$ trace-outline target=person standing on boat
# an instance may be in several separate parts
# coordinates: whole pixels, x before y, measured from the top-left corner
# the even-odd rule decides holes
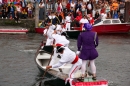
[[[82,78],[86,77],[85,76],[86,66],[88,59],[90,63],[90,67],[93,75],[92,79],[95,80],[96,80],[96,71],[95,60],[98,56],[98,53],[96,49],[95,49],[98,45],[98,37],[96,32],[92,32],[91,29],[92,31],[92,25],[88,23],[85,23],[83,27],[87,30],[86,31],[81,33],[78,37],[77,44],[78,49],[77,54],[78,55],[80,56],[78,57],[82,59],[82,65],[81,69],[82,73]]]
[[[63,45],[64,47],[68,47],[70,42],[71,41],[67,40],[66,35],[68,35],[64,32],[61,33],[61,35],[55,33],[57,32],[56,29],[52,35],[52,37],[55,41],[54,46],[53,44],[54,48],[54,51],[51,62],[50,61],[50,65],[53,65],[57,58],[58,54],[56,52],[56,45],[59,44]]]
[[[83,30],[83,26],[85,23],[89,23],[88,19],[87,18],[85,14],[83,17],[79,22],[81,25],[80,24],[81,28],[80,30]]]
[[[56,33],[60,35],[61,35],[61,33],[66,31],[65,26],[64,28],[64,23],[59,23],[61,24],[57,24],[56,27]]]
[[[65,17],[66,29],[66,30],[70,30],[71,22],[71,13],[68,13],[68,16]]]
[[[73,86],[72,83],[73,78],[75,78],[74,75],[81,67],[82,63],[82,61],[76,54],[76,53],[71,50],[67,47],[63,47],[63,45],[59,44],[55,45],[58,47],[56,47],[56,51],[61,57],[61,58],[58,63],[48,66],[46,66],[46,68],[47,70],[51,68],[57,68],[61,66],[66,63],[72,64],[72,68],[71,66],[70,71],[68,75],[68,79],[66,81],[69,79],[70,85],[71,86]]]
[[[54,31],[55,27],[55,25],[52,25],[50,22],[49,27],[47,25],[46,31],[45,29],[44,33],[46,36],[47,40],[46,41],[46,45],[53,45],[53,39],[51,35]]]

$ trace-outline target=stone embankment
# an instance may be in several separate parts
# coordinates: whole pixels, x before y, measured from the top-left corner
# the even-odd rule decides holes
[[[17,26],[25,28],[29,30],[29,32],[35,32],[35,19],[20,19],[20,22],[18,23],[15,22],[14,19],[0,19],[0,26]]]

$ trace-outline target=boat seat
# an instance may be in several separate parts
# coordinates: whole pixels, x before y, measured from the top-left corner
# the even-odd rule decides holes
[[[50,59],[51,55],[46,53],[42,54],[43,55],[39,54],[38,53],[37,59]]]

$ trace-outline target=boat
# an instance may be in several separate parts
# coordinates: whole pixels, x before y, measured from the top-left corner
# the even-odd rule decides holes
[[[15,34],[26,34],[28,31],[29,30],[21,27],[17,27],[7,26],[0,26],[0,33],[4,33]]]
[[[35,32],[40,34],[44,34],[43,33],[45,29],[46,28],[42,28],[38,27],[36,29],[35,27]]]
[[[51,46],[44,46],[44,44],[42,44],[39,48],[36,55],[35,60],[36,63],[38,68],[40,71],[41,72],[45,74],[45,76],[43,74],[43,77],[42,77],[44,81],[44,82],[39,81],[43,84],[53,86],[70,86],[69,82],[68,81],[65,85],[65,80],[67,79],[69,71],[72,65],[73,64],[66,64],[62,66],[59,68],[53,68],[47,71],[45,70],[47,69],[45,69],[48,64],[50,61],[51,55],[53,51],[53,47]],[[77,73],[76,71],[75,78],[73,81],[73,85],[76,86],[93,86],[91,85],[98,86],[108,86],[108,82],[105,80],[100,80],[94,81],[92,80],[92,76],[90,75],[92,75],[89,71],[88,73],[89,77],[84,79],[84,82],[81,82],[76,79],[79,77],[80,77],[81,71],[80,69]],[[57,63],[60,58],[61,57],[56,57],[58,58],[54,61],[57,61],[54,63]],[[49,77],[45,79],[44,77],[45,77]],[[38,86],[42,86],[41,84]]]
[[[100,20],[100,19],[94,22],[96,23],[93,25],[93,27],[92,31],[96,31],[98,33],[125,33],[130,32],[130,22],[123,23],[119,20],[121,19],[104,19]]]
[[[97,20],[96,20],[93,26],[92,32],[93,31],[94,31],[98,33],[99,34],[114,33],[129,33],[130,31],[130,22],[123,23],[119,20],[121,19],[101,19],[103,20],[99,19]],[[77,38],[81,31],[82,32],[85,30],[81,30],[81,27],[71,27],[71,30],[70,31],[66,31],[70,39],[71,38]],[[38,33],[42,34],[44,30],[44,28],[35,28],[36,33]]]

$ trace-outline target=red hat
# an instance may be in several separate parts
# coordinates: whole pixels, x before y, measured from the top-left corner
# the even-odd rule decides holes
[[[56,44],[56,46],[64,46],[61,44]]]

